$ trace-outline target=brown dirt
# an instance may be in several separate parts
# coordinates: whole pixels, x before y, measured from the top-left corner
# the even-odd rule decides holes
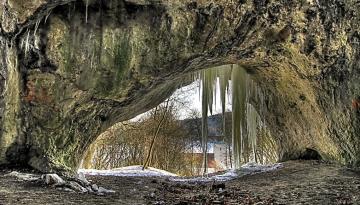
[[[13,177],[5,176],[8,171],[2,171],[0,174],[0,205],[16,204],[27,204],[31,205],[48,204],[52,204],[56,205],[61,204],[133,204],[312,204],[360,204],[360,173],[352,171],[340,166],[312,161],[292,161],[284,163],[284,168],[279,170],[267,173],[261,173],[243,177],[224,183],[216,183],[210,182],[204,183],[183,183],[171,182],[164,178],[115,177],[87,176],[92,182],[109,189],[114,189],[116,193],[103,196],[99,196],[91,194],[83,194],[61,191],[51,187],[47,187],[41,183],[29,182],[25,182]]]

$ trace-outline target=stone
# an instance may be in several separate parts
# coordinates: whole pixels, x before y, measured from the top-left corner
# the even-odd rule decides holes
[[[71,181],[68,183],[68,187],[73,190],[81,193],[87,193],[88,191],[88,189],[82,186],[78,183],[73,181]]]
[[[98,193],[107,193],[105,194],[110,193],[115,193],[115,191],[106,189],[102,187],[99,187],[98,189]]]
[[[77,179],[81,181],[83,183],[88,186],[89,185],[91,184],[85,177],[84,173],[79,173]]]
[[[91,187],[94,192],[98,192],[99,190],[99,189],[98,185],[94,184],[92,184]]]
[[[56,174],[46,174],[41,177],[45,180],[45,184],[50,185],[61,186],[65,184],[65,181],[60,177]]]

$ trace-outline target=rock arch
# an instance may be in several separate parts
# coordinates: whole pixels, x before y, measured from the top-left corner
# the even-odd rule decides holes
[[[17,165],[28,165],[43,172],[60,171],[73,172],[77,167],[86,149],[99,134],[114,123],[128,119],[155,106],[171,94],[178,85],[178,78],[187,73],[212,66],[233,63],[245,67],[266,94],[266,111],[264,115],[279,145],[279,157],[284,160],[298,157],[308,147],[314,147],[324,158],[355,166],[360,165],[360,149],[359,126],[360,110],[353,104],[360,94],[359,80],[360,4],[353,0],[285,1],[216,0],[202,1],[103,0],[78,1],[66,0],[6,0],[2,6],[0,45],[1,66],[0,79],[0,110],[1,114],[0,131],[0,164]]]

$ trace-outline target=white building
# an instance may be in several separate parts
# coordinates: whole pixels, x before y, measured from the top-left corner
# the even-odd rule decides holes
[[[213,148],[214,156],[214,160],[219,168],[223,170],[230,169],[231,167],[231,155],[230,150],[228,145],[222,142],[218,142],[220,143],[214,143]],[[218,171],[220,171],[219,169]]]

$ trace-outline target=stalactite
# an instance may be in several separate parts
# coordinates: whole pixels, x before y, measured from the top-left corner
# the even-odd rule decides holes
[[[245,146],[244,144],[247,142],[245,133],[246,131],[246,117],[245,119],[246,113],[246,71],[239,66],[235,65],[233,67],[231,82],[232,84],[232,128],[233,148],[234,164],[235,168],[239,168],[243,157],[243,153]]]
[[[42,19],[43,18],[39,18],[36,22],[35,24],[34,33],[33,34],[35,39],[37,31],[39,27],[40,23]]]
[[[222,111],[222,118],[223,116],[222,123],[222,128],[223,134],[225,137],[226,123],[226,117],[225,113],[226,107],[226,95],[229,91],[229,81],[231,80],[232,66],[230,65],[226,65],[228,66],[222,66],[218,71],[219,84],[220,96],[220,100]]]
[[[88,23],[88,12],[89,0],[86,0],[86,5],[85,18],[86,23]]]
[[[232,97],[232,151],[234,166],[234,168],[239,168],[242,162],[254,161],[258,162],[258,156],[257,152],[258,142],[257,143],[258,130],[265,129],[265,124],[260,117],[259,113],[252,104],[251,101],[255,99],[259,102],[260,112],[263,115],[264,105],[264,95],[251,79],[244,69],[237,65],[226,65],[201,71],[201,72],[198,76],[201,81],[202,117],[202,139],[204,155],[204,169],[206,173],[207,161],[207,142],[208,136],[207,117],[210,111],[212,114],[212,109],[218,91],[220,94],[220,100],[223,117],[223,132],[225,136],[225,122],[226,96],[229,92],[229,88],[231,87]],[[219,84],[219,92],[216,88],[217,81]]]
[[[30,32],[28,29],[27,33],[24,46],[25,48],[25,55],[26,57],[29,51],[30,45],[29,40],[30,36]]]
[[[47,22],[47,20],[50,15],[52,11],[52,9],[50,9],[45,17],[44,23],[46,24]]]

